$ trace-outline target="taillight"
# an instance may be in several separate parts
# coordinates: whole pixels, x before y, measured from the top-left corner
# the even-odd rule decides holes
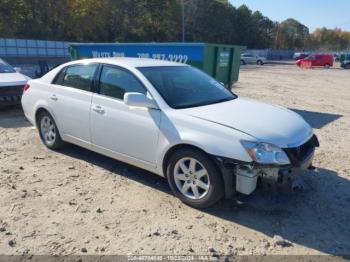
[[[23,93],[26,91],[30,88],[30,85],[29,84],[25,84],[23,88]]]

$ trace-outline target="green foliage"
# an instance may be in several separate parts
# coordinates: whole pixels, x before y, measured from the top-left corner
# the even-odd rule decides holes
[[[309,30],[307,27],[296,20],[291,18],[284,21],[279,25],[278,26],[277,30],[278,34],[277,43],[277,48],[289,49],[293,49],[295,48],[299,49],[304,47],[307,42],[309,38]]]
[[[345,49],[350,39],[350,33],[322,28],[310,35],[307,27],[292,18],[281,23],[273,22],[259,11],[253,12],[245,5],[236,8],[230,4],[228,0],[58,0],[0,0],[0,37],[6,37],[73,41],[94,42],[147,42],[154,41],[161,42],[182,41],[182,4],[184,4],[185,24],[185,40],[193,42],[208,42],[245,45],[250,48],[266,48],[299,49],[307,48],[322,49]]]
[[[346,32],[339,30],[341,29],[336,29],[332,30],[324,28],[320,28],[322,29],[318,29],[310,36],[309,45],[309,46],[317,50],[323,50],[338,51],[345,50],[350,48],[350,32]]]

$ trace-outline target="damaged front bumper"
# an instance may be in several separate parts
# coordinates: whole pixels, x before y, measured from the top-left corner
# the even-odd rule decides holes
[[[280,186],[282,187],[291,186],[294,178],[312,166],[312,162],[314,157],[315,149],[319,144],[317,137],[314,134],[308,141],[299,147],[283,149],[289,157],[291,164],[283,166],[273,165],[264,165],[253,162],[248,163],[224,158],[216,158],[222,172],[225,183],[225,191],[227,197],[231,197],[235,192],[239,192],[248,195],[252,193],[256,188],[259,181],[265,187],[275,189]]]

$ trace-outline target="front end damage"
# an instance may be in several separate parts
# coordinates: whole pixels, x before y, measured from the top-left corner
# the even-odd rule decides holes
[[[291,164],[282,166],[276,165],[264,165],[253,162],[248,163],[220,157],[216,158],[218,164],[222,172],[225,184],[226,197],[232,197],[237,192],[248,195],[255,191],[256,187],[260,185],[266,189],[277,191],[278,188],[288,188],[294,190],[298,188],[298,183],[294,183],[299,175],[306,170],[313,168],[312,165],[315,149],[320,144],[317,138],[314,134],[307,142],[300,146],[291,148],[282,148],[285,152],[290,160]]]

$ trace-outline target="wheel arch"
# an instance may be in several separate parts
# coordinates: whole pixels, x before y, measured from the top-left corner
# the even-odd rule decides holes
[[[221,171],[219,167],[216,162],[216,161],[213,160],[213,156],[207,152],[203,149],[195,145],[187,143],[180,143],[182,144],[178,144],[174,145],[167,150],[163,158],[162,165],[162,170],[164,177],[168,178],[167,177],[167,173],[166,171],[168,164],[168,163],[172,155],[177,151],[181,149],[190,149],[194,150],[199,151],[207,155],[213,162],[220,172],[221,177],[222,176]]]
[[[55,114],[54,115],[52,111],[51,113],[51,111],[47,106],[43,105],[38,105],[35,111],[34,116],[34,120],[37,128],[38,126],[38,117],[41,112],[46,112],[50,114],[54,120],[56,124],[58,129],[59,129],[59,126],[56,119]]]
[[[196,150],[205,154],[209,157],[216,168],[220,177],[221,177],[223,183],[223,187],[224,193],[225,198],[232,198],[236,191],[235,190],[235,179],[233,175],[233,169],[229,168],[228,168],[218,159],[213,155],[207,152],[201,148],[197,146],[190,144],[182,143],[173,146],[169,148],[165,155],[163,159],[162,166],[163,174],[166,179],[168,179],[167,176],[168,176],[167,171],[167,166],[172,154],[181,149],[187,148],[191,149]]]
[[[36,109],[34,117],[37,128],[39,126],[38,124],[39,118],[38,120],[39,115],[43,112],[47,112],[48,113],[52,116],[52,114],[48,111],[50,110],[48,110],[44,107],[40,107]]]

